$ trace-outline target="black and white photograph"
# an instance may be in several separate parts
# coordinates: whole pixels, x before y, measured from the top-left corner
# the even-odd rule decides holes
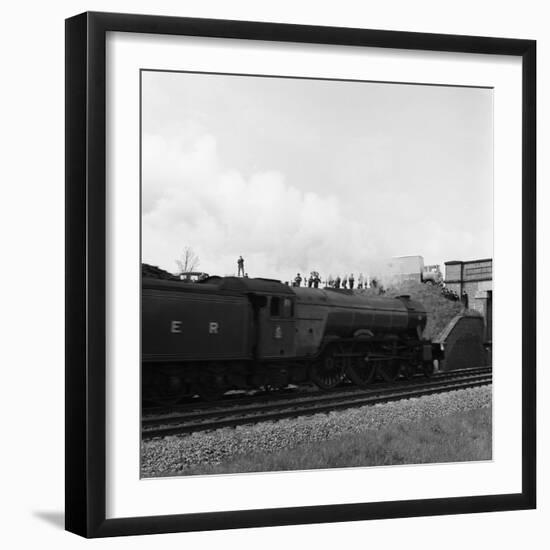
[[[27,1],[3,5],[2,172],[3,346],[2,542],[7,549],[106,550],[248,550],[339,549],[345,546],[411,550],[540,549],[548,538],[550,478],[543,470],[550,460],[549,348],[545,337],[550,298],[544,271],[550,269],[550,185],[550,111],[544,104],[550,90],[550,40],[546,4],[532,0],[519,3],[467,0],[450,8],[435,0],[378,2],[290,0],[126,1]]]
[[[491,461],[493,457],[492,360],[494,136],[494,91],[491,87],[466,86],[158,70],[140,70],[141,290],[141,478],[156,478]]]

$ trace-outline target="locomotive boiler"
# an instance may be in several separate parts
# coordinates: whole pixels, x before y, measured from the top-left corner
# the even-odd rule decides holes
[[[214,399],[229,390],[265,387],[283,387],[292,383],[312,382],[322,389],[331,390],[346,380],[365,388],[377,378],[393,382],[400,374],[410,376],[419,370],[429,377],[433,370],[433,359],[438,357],[439,347],[421,338],[426,322],[426,313],[422,305],[406,296],[396,298],[369,297],[346,290],[289,287],[275,280],[257,278],[211,277],[193,284],[146,278],[142,280],[142,376],[143,398],[150,401],[174,402],[185,396],[199,394],[206,399]]]

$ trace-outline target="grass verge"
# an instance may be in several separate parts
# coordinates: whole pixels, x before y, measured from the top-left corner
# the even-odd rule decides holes
[[[492,456],[492,408],[484,408],[459,413],[439,418],[391,425],[383,429],[345,435],[326,441],[300,445],[296,447],[270,454],[262,453],[235,456],[229,461],[219,464],[205,464],[192,466],[173,475],[197,475],[337,468],[469,461],[490,460]]]

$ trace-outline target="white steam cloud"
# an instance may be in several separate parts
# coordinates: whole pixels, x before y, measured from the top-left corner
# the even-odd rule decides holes
[[[247,177],[236,171],[224,169],[220,166],[215,139],[207,135],[198,138],[191,149],[175,140],[167,140],[157,136],[143,135],[143,260],[174,272],[175,262],[185,246],[190,246],[200,258],[200,269],[212,274],[230,274],[235,273],[237,257],[242,254],[245,259],[245,267],[250,276],[273,277],[288,280],[298,272],[320,271],[323,275],[352,272],[366,269],[367,263],[381,253],[369,238],[367,226],[345,217],[338,197],[302,191],[286,183],[284,174],[275,171],[254,173]]]
[[[222,165],[215,137],[208,134],[182,139],[143,134],[143,195],[142,256],[144,261],[173,272],[184,248],[190,246],[200,259],[199,270],[210,274],[227,275],[236,273],[238,255],[245,257],[245,271],[252,277],[266,277],[289,281],[299,272],[303,275],[316,269],[324,279],[329,275],[376,274],[383,260],[395,255],[422,254],[430,264],[434,259],[456,259],[440,255],[442,249],[459,251],[470,249],[475,239],[468,228],[446,228],[441,222],[445,205],[444,194],[437,218],[414,202],[414,195],[395,191],[373,181],[357,196],[304,191],[292,185],[280,171],[262,171],[246,175]]]

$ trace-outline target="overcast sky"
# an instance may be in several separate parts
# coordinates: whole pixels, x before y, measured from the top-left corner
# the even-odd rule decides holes
[[[493,115],[492,90],[471,88],[159,72],[142,72],[142,260],[173,272],[184,247],[190,246],[200,258],[199,270],[222,275],[236,273],[238,255],[245,257],[245,268],[249,275],[289,280],[298,272],[320,271],[322,275],[369,273],[382,259],[398,255],[422,255],[426,263],[492,257]]]

